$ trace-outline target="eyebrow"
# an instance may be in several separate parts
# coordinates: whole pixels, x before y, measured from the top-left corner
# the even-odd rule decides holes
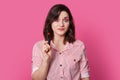
[[[66,17],[64,17],[64,19],[69,18],[68,16]]]
[[[69,19],[69,17],[67,16],[62,19]],[[59,18],[58,17],[58,19],[59,19]]]

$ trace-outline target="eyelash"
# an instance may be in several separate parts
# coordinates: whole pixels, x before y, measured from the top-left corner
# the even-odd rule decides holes
[[[64,22],[69,22],[69,19],[63,19]],[[59,19],[57,19],[53,21],[58,22],[59,22]]]

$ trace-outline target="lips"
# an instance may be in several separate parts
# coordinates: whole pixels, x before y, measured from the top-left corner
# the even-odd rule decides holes
[[[58,28],[58,30],[66,30],[63,28]]]

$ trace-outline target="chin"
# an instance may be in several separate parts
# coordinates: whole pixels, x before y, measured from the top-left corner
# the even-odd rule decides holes
[[[58,33],[59,36],[64,36],[66,34],[64,33]]]
[[[56,34],[60,36],[64,36],[66,32],[67,31],[57,31]]]

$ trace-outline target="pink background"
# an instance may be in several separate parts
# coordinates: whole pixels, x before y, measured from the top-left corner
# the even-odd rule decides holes
[[[58,3],[63,3],[67,5],[70,9],[73,15],[75,21],[76,29],[76,35],[77,39],[81,39],[86,45],[88,59],[91,70],[90,74],[91,76],[91,80],[120,80],[120,7],[119,3],[120,4],[119,0],[66,0],[16,0],[0,0],[0,80],[31,80],[31,60],[32,48],[35,42],[39,40],[43,39],[42,31],[44,23],[45,18],[49,9],[53,4]]]

